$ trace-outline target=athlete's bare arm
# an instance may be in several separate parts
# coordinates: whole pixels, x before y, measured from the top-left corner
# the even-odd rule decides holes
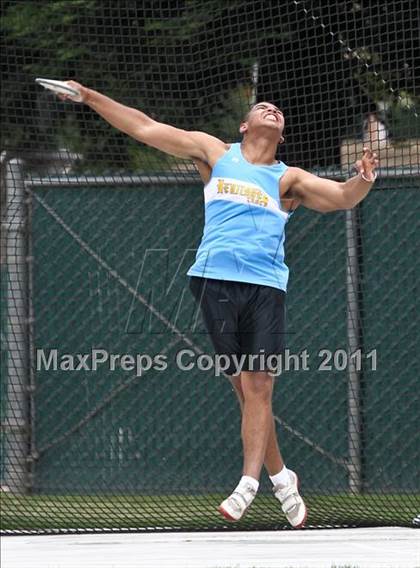
[[[74,81],[68,81],[69,85],[75,88],[80,92],[83,102],[93,109],[114,127],[145,144],[156,148],[164,152],[181,158],[192,159],[198,159],[212,166],[225,152],[229,146],[217,138],[203,132],[183,130],[154,120],[144,113],[136,109],[123,105],[96,91],[89,89]],[[72,98],[65,94],[61,99]]]
[[[375,177],[374,172],[379,163],[376,155],[368,148],[364,148],[362,158],[356,162],[355,166],[359,173],[345,182],[340,182],[319,177],[300,168],[290,167],[284,175],[282,179],[283,192],[285,197],[294,196],[300,203],[308,208],[321,212],[327,212],[344,209],[351,209],[366,197],[373,184]],[[368,181],[363,179],[361,173]]]
[[[205,185],[209,182],[212,174],[212,168],[208,165],[209,164],[198,159],[194,159],[194,163],[197,169],[204,184]]]

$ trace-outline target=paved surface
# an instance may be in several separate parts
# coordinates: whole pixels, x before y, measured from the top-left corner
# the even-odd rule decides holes
[[[268,532],[124,534],[94,534],[43,536],[8,536],[2,538],[2,568],[314,568],[349,567],[366,568],[420,568],[420,529],[388,528],[370,529],[344,529]]]

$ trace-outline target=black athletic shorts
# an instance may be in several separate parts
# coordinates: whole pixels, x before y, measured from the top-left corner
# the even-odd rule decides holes
[[[232,376],[238,369],[237,362],[242,359],[241,371],[275,371],[278,366],[278,357],[282,355],[284,349],[285,329],[285,292],[269,286],[232,281],[228,281],[195,277],[190,277],[190,289],[200,307],[206,328],[210,336],[217,355],[227,355],[231,363],[225,373]]]

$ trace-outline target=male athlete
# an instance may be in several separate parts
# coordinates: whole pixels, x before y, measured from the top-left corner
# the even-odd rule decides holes
[[[219,511],[229,521],[238,521],[250,506],[258,490],[261,470],[264,464],[274,486],[273,490],[290,524],[295,528],[303,528],[307,513],[304,502],[298,491],[298,478],[296,473],[286,468],[278,446],[272,410],[273,373],[269,365],[270,356],[281,354],[284,347],[284,304],[289,271],[284,261],[285,225],[292,211],[299,205],[321,212],[350,209],[366,197],[376,177],[377,156],[367,147],[355,165],[358,174],[343,183],[318,177],[297,167],[289,167],[275,159],[278,144],[283,142],[284,117],[282,111],[273,104],[264,102],[253,105],[238,129],[243,137],[241,144],[229,144],[203,132],[182,130],[156,121],[140,111],[123,105],[74,81],[67,83],[80,92],[82,101],[116,128],[143,143],[175,156],[195,161],[205,185],[205,228],[195,262],[188,272],[192,292],[199,304],[216,352],[229,357],[230,366],[227,372],[238,396],[242,412],[243,476],[230,496],[221,503]],[[235,363],[245,356],[239,373]],[[61,99],[72,98],[65,94]]]

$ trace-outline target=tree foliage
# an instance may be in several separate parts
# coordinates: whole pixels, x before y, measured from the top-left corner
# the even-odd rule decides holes
[[[252,97],[251,66],[258,62],[258,97],[275,101],[284,108],[287,120],[284,156],[289,162],[307,166],[337,163],[340,138],[360,130],[363,114],[381,102],[389,111],[395,135],[416,135],[415,107],[418,103],[420,73],[415,58],[420,49],[416,33],[419,11],[415,0],[401,0],[360,2],[339,0],[332,2],[287,2],[252,0],[143,0],[103,0],[9,0],[2,4],[2,76],[1,113],[3,128],[3,146],[15,153],[63,146],[83,154],[85,167],[93,169],[158,169],[165,164],[160,156],[115,131],[88,109],[81,106],[61,103],[34,83],[34,77],[73,78],[127,104],[140,108],[160,120],[186,128],[206,130],[227,140],[236,138],[238,125]]]

